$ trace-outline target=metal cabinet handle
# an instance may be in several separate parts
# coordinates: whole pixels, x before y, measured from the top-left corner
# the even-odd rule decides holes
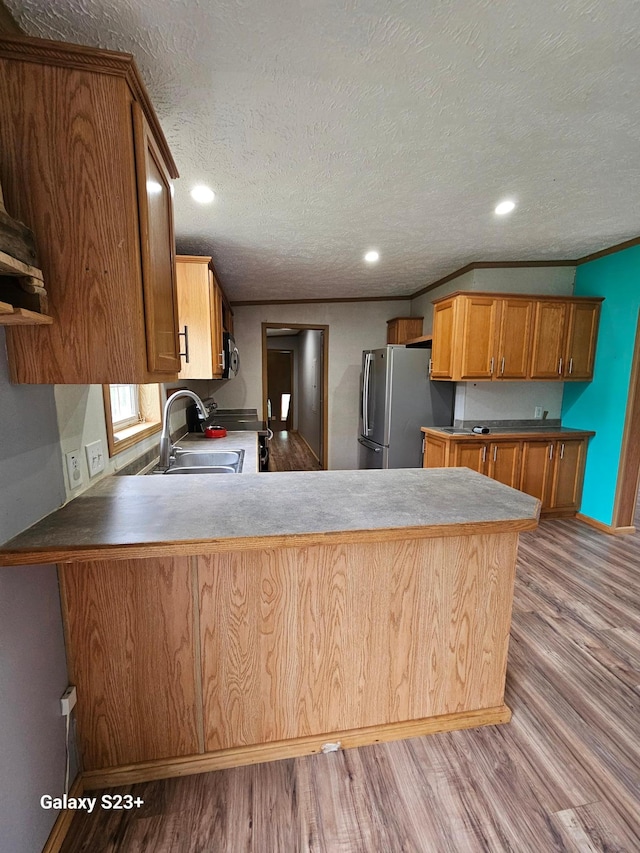
[[[493,457],[493,461],[496,462],[497,458],[497,452],[498,448],[497,445],[494,445]]]
[[[553,451],[554,447],[553,444],[550,444],[549,447],[549,459],[552,460],[553,458]]]
[[[561,356],[559,359],[559,363],[558,372],[561,376],[562,373],[563,361],[563,359]]]
[[[564,456],[565,448],[565,444],[563,443],[561,443],[560,455],[560,459],[562,460]]]
[[[179,337],[184,337],[185,341],[185,352],[180,352],[179,356],[185,358],[185,362],[188,364],[190,360],[189,353],[189,344],[188,329],[188,325],[184,325],[184,331],[178,333]]]
[[[503,355],[501,362],[501,375],[504,375],[505,367],[505,358]]]
[[[568,373],[571,375],[573,371],[573,357],[571,357],[569,362],[569,366]]]

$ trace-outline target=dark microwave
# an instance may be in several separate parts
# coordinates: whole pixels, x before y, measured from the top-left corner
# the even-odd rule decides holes
[[[222,378],[226,379],[236,376],[239,370],[240,363],[238,350],[233,335],[227,332],[223,332],[223,361]]]

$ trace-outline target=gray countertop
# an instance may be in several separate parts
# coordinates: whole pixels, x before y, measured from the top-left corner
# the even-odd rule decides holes
[[[429,431],[458,438],[462,436],[484,439],[488,439],[492,437],[521,435],[534,437],[538,435],[543,436],[549,435],[570,436],[591,436],[596,434],[592,431],[582,430],[557,425],[555,426],[547,426],[533,427],[529,426],[491,427],[489,433],[474,433],[470,428],[430,427],[422,427],[423,432]]]
[[[156,545],[164,543],[215,543],[283,537],[329,536],[338,532],[374,532],[467,525],[497,529],[498,523],[520,529],[535,527],[539,510],[538,500],[465,468],[419,469],[267,473],[236,475],[194,475],[187,477],[143,476],[110,477],[0,547],[0,565],[24,562],[64,559],[62,553],[127,546]]]

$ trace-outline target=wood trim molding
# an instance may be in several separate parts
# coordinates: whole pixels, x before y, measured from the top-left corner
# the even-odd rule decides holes
[[[49,65],[88,71],[125,78],[136,100],[140,105],[151,128],[170,175],[174,179],[179,177],[178,169],[173,158],[156,113],[150,100],[133,56],[127,53],[93,48],[85,46],[17,35],[1,34],[0,39],[0,57],[19,61],[38,62]]]
[[[58,815],[53,827],[43,848],[42,853],[59,853],[70,827],[76,811],[69,809],[63,809]],[[69,797],[77,798],[83,795],[85,788],[82,775],[78,774],[71,787],[69,793]]]
[[[395,301],[400,300],[408,301],[413,297],[410,295],[390,295],[388,296],[366,297],[321,298],[305,299],[282,299],[260,300],[233,301],[229,304],[234,307],[243,306],[276,305],[317,304],[334,303],[375,302]]]
[[[636,532],[635,526],[615,527],[611,525],[607,525],[591,517],[578,512],[575,517],[584,523],[600,532],[602,532],[608,535],[628,535]]]
[[[602,250],[582,257],[575,261],[575,265],[581,265],[624,250],[640,244],[640,236],[638,236]]]
[[[199,756],[154,761],[103,770],[85,772],[83,779],[86,790],[90,790],[134,784],[141,782],[183,776],[313,754],[321,753],[323,744],[340,742],[340,748],[345,749],[437,733],[505,723],[511,719],[511,711],[505,704],[499,707],[450,714],[418,720],[305,737],[290,740],[227,749]]]
[[[328,470],[328,448],[329,444],[328,425],[328,410],[329,406],[328,385],[329,361],[329,325],[315,324],[286,323],[281,322],[275,323],[263,322],[261,326],[262,330],[262,386],[263,420],[267,422],[267,388],[268,384],[267,371],[267,329],[282,328],[318,330],[323,332],[323,375],[322,379],[323,395],[323,401],[322,405],[323,413],[322,458],[318,460],[324,470]]]
[[[636,332],[631,372],[628,390],[625,419],[612,517],[612,528],[630,528],[633,524],[640,483],[640,314],[639,314]]]

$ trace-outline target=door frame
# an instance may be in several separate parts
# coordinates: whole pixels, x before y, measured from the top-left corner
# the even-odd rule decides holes
[[[634,519],[636,504],[640,487],[640,313],[639,313],[627,402],[625,421],[618,472],[611,527],[613,533],[635,533]]]
[[[329,325],[308,323],[306,324],[281,322],[262,322],[262,385],[263,421],[267,421],[268,408],[267,404],[268,392],[267,365],[267,329],[279,329],[314,330],[323,332],[322,369],[322,399],[321,403],[322,457],[319,461],[324,470],[328,470],[328,378],[329,356]]]

